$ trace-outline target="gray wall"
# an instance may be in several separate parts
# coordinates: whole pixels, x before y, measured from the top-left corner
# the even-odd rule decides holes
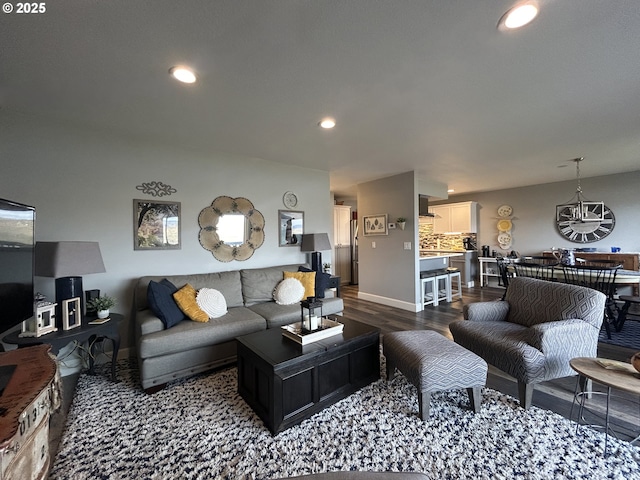
[[[614,212],[616,223],[613,232],[600,241],[586,244],[571,243],[559,234],[555,226],[555,206],[569,201],[575,192],[577,181],[569,181],[464,195],[451,196],[445,203],[464,201],[477,201],[479,212],[478,246],[488,245],[502,253],[497,242],[497,208],[503,204],[511,205],[513,209],[512,249],[522,254],[534,254],[553,247],[594,247],[602,251],[610,251],[610,246],[618,246],[625,252],[640,252],[640,175],[640,171],[623,174],[588,178],[580,180],[585,198],[594,201],[602,201]]]
[[[246,158],[218,153],[202,153],[75,126],[67,126],[15,112],[0,111],[0,172],[0,197],[32,205],[37,208],[36,239],[40,241],[79,240],[99,242],[107,273],[84,276],[84,289],[96,288],[117,298],[118,304],[112,311],[124,314],[127,319],[123,328],[123,347],[131,345],[130,311],[133,283],[139,276],[233,270],[306,261],[299,247],[278,247],[278,210],[283,209],[282,196],[288,190],[295,192],[300,200],[296,210],[305,211],[305,233],[330,232],[333,226],[328,172],[288,166],[253,158]],[[199,245],[197,217],[200,211],[220,195],[248,198],[265,217],[265,242],[248,261],[221,263]],[[177,194],[155,199],[182,202],[182,249],[170,251],[133,251],[133,198],[154,199],[137,190],[136,186],[148,181],[161,181],[177,189]],[[54,299],[54,279],[36,277],[36,290]],[[327,262],[331,261],[331,252],[323,252]]]
[[[357,201],[359,229],[359,298],[410,310],[415,310],[417,291],[416,285],[418,258],[416,247],[418,236],[416,217],[418,196],[416,179],[413,172],[406,173],[358,185]],[[364,216],[388,213],[388,221],[394,223],[399,216],[407,218],[406,230],[390,230],[388,235],[364,236],[363,220]],[[404,250],[404,242],[410,242],[411,250]],[[372,247],[374,241],[377,248]]]

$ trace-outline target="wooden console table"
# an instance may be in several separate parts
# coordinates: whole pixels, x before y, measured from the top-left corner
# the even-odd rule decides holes
[[[0,409],[3,413],[0,417],[0,480],[16,479],[33,480],[46,478],[50,464],[49,445],[49,424],[50,414],[60,406],[60,385],[57,364],[49,354],[50,345],[39,345],[3,353],[0,353],[0,366],[16,365],[11,378],[0,398]]]

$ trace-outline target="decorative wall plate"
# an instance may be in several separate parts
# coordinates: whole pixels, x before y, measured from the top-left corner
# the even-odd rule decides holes
[[[512,207],[508,205],[505,204],[498,207],[497,211],[499,216],[502,217],[508,217],[512,215],[513,211]]]
[[[512,240],[512,238],[510,234],[505,232],[503,232],[498,235],[498,243],[503,244],[510,244]]]
[[[503,219],[498,221],[497,227],[500,232],[506,232],[510,231],[512,227],[512,223],[511,220],[507,219]]]
[[[297,196],[292,192],[290,191],[286,191],[283,197],[283,203],[287,208],[291,209],[297,206],[298,202]]]

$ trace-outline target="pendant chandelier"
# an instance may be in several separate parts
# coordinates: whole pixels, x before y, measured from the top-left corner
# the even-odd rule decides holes
[[[600,222],[604,220],[604,213],[605,211],[604,202],[595,202],[584,199],[582,192],[580,181],[580,162],[583,161],[583,157],[571,160],[576,163],[577,185],[576,193],[568,203],[556,206],[556,221],[585,222]]]

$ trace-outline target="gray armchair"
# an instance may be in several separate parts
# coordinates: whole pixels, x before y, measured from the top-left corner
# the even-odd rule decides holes
[[[516,276],[511,280],[504,301],[482,302],[466,305],[464,311],[465,320],[457,321],[449,325],[455,342],[484,358],[487,362],[517,379],[520,403],[525,409],[530,408],[534,385],[544,381],[577,374],[569,367],[569,361],[576,357],[596,357],[598,337],[603,319],[606,296],[600,292],[585,287]]]

